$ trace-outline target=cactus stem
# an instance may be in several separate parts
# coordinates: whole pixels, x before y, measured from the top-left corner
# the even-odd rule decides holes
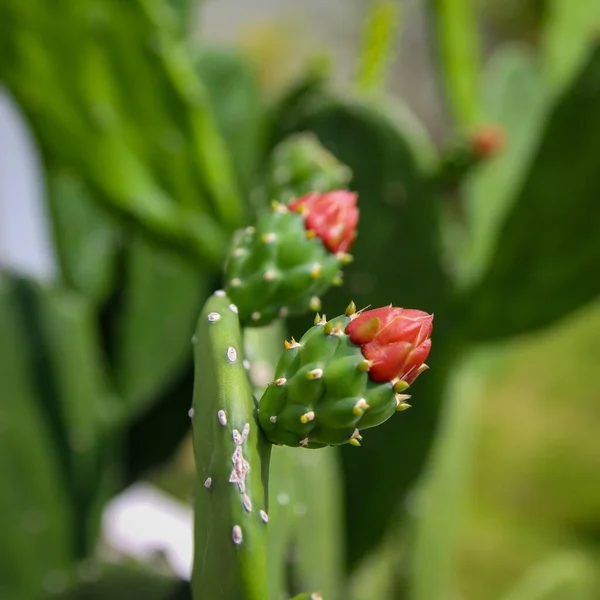
[[[225,291],[223,290],[217,290],[214,292],[214,296],[220,297],[224,297],[225,295]]]
[[[350,316],[354,315],[357,311],[356,304],[352,300],[347,307],[345,311],[345,316]]]
[[[313,310],[315,311],[320,309],[321,307],[321,300],[317,296],[313,296],[310,301],[308,306],[309,310]]]
[[[217,414],[217,415],[219,422],[222,426],[226,426],[227,424],[227,416],[224,410],[219,410]]]
[[[188,411],[188,416],[189,418],[193,418],[194,414],[194,409],[192,408],[191,407]]]
[[[254,320],[256,321],[260,319],[261,317],[261,316],[260,312],[253,312],[251,316],[252,320]]]
[[[398,405],[396,409],[399,412],[409,409],[412,405],[408,403],[404,402]]]
[[[230,362],[236,362],[237,358],[237,353],[236,349],[232,347],[228,347],[226,354],[229,361]]]
[[[305,447],[308,446],[309,440],[307,436],[306,438],[302,439],[299,443],[300,445]]]
[[[235,304],[231,303],[229,306],[230,311],[237,315],[238,314],[239,314],[238,308]]]
[[[232,537],[234,544],[238,545],[242,545],[241,544],[243,540],[243,536],[241,527],[239,525],[235,525],[232,530]]]
[[[242,501],[244,508],[247,512],[251,512],[252,510],[252,503],[250,498],[247,494],[243,494],[242,499]]]
[[[212,312],[208,314],[207,319],[210,322],[214,322],[218,321],[221,317],[222,316],[218,313],[216,312]]]
[[[323,375],[323,370],[319,368],[316,368],[312,370],[307,372],[306,375],[307,379],[312,380],[320,379]]]
[[[275,385],[279,387],[280,387],[286,384],[287,380],[286,378],[282,377],[274,381]]]
[[[305,424],[309,422],[314,420],[315,416],[315,415],[314,411],[308,411],[308,412],[304,414],[300,417],[300,421]]]
[[[241,284],[241,279],[237,278],[233,278],[230,282],[230,286],[234,288],[237,287],[239,287]]]
[[[210,489],[210,488],[212,484],[212,479],[213,478],[209,477],[204,481],[204,487],[208,489]]]
[[[271,423],[276,423],[277,421],[277,417],[278,416],[274,415],[269,418],[269,419]]]
[[[289,311],[287,307],[281,307],[279,311],[279,316],[282,318],[288,317]]]
[[[409,388],[410,387],[408,383],[407,382],[403,380],[396,379],[392,381],[393,385],[394,392],[398,394],[403,392]]]
[[[268,515],[265,511],[261,509],[259,512],[261,520],[265,523],[267,523],[269,519]]]
[[[267,244],[272,243],[276,240],[277,236],[274,232],[268,232],[263,234],[262,234],[260,239],[263,244]]]
[[[366,400],[362,398],[358,400],[353,408],[353,413],[357,416],[361,416],[364,412],[366,410],[370,407]]]
[[[357,366],[358,370],[362,372],[368,372],[371,367],[372,367],[373,363],[374,362],[365,359],[365,360],[360,361]]]
[[[309,274],[311,278],[316,280],[320,277],[322,266],[320,263],[314,263]]]

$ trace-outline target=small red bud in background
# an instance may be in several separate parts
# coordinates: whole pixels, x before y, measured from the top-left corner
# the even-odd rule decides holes
[[[471,136],[471,143],[473,151],[476,157],[482,159],[490,158],[497,155],[502,151],[506,144],[506,135],[504,129],[497,125],[489,125],[482,126],[475,130]]]

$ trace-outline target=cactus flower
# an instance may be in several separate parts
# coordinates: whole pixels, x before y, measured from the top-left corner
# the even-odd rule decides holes
[[[423,311],[390,307],[358,313],[352,302],[344,314],[329,321],[318,314],[314,325],[299,341],[293,340],[285,342],[285,350],[276,368],[275,379],[267,388],[258,404],[258,420],[266,436],[272,443],[312,448],[349,443],[358,446],[362,440],[361,431],[381,424],[396,412],[410,408],[406,391],[418,376],[428,368],[424,361],[429,353],[433,317]]]
[[[317,193],[308,194],[294,201],[289,205],[290,209],[301,213],[304,217],[307,231],[313,231],[323,242],[328,249],[334,253],[348,251],[354,242],[359,216],[357,205],[357,194],[344,190],[338,190],[323,194]]]
[[[433,316],[420,310],[399,308],[391,306],[363,312],[348,324],[345,331],[353,343],[361,345],[362,354],[372,365],[369,372],[372,379],[379,382],[390,381],[396,378],[411,384],[422,371],[421,368],[429,353],[431,345],[430,337],[433,324]]]
[[[278,316],[303,314],[306,310],[320,310],[320,297],[333,285],[341,285],[341,268],[353,259],[347,252],[355,238],[358,219],[357,194],[339,190],[322,194],[314,193],[295,200],[288,206],[274,201],[270,211],[261,215],[255,225],[239,233],[234,241],[226,267],[226,292],[238,309],[241,323],[246,326],[261,326],[269,323]]]

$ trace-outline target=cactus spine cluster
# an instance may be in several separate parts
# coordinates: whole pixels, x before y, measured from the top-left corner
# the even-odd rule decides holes
[[[208,299],[199,318],[194,342],[196,373],[192,417],[197,479],[193,590],[194,598],[263,600],[267,587],[267,484],[270,444],[265,441],[255,421],[255,404],[243,362],[242,338],[237,308],[222,290]]]

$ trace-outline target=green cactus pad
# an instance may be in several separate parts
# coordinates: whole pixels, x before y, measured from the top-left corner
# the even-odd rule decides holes
[[[191,411],[197,479],[197,490],[195,504],[195,555],[192,582],[193,600],[211,599],[218,600],[263,600],[268,586],[267,565],[267,483],[271,445],[265,439],[255,421],[255,402],[243,363],[242,335],[235,307],[221,290],[208,299],[199,317],[195,340],[195,377],[193,406]]]
[[[320,296],[340,279],[339,270],[349,255],[330,253],[319,238],[308,236],[302,215],[290,211],[283,205],[274,203],[272,210],[261,215],[255,227],[250,227],[240,232],[234,242],[226,268],[226,292],[238,308],[241,323],[246,326],[261,326],[269,323],[279,316],[300,314],[320,308]]]
[[[313,448],[350,443],[359,446],[361,438],[359,431],[379,425],[391,417],[396,411],[409,406],[404,403],[404,396],[395,393],[393,383],[376,383],[369,378],[368,367],[359,347],[352,343],[344,331],[352,317],[340,316],[328,322],[323,318],[303,336],[299,342],[286,343],[286,350],[277,366],[274,381],[268,386],[259,403],[258,418],[260,425],[268,439],[275,444]]]

